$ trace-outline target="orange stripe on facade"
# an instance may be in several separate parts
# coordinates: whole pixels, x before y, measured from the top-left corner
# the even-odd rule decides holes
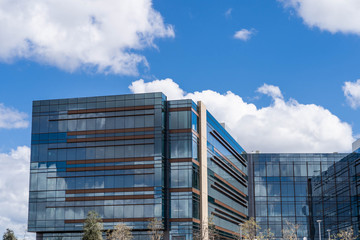
[[[175,129],[169,130],[169,133],[191,133],[192,131],[192,129],[190,128],[186,129]]]
[[[219,157],[215,156],[212,158],[211,158],[214,162],[216,164],[230,175],[235,178],[235,179],[239,181],[239,183],[246,187],[247,187],[246,180],[239,174],[233,169],[226,165]]]
[[[217,208],[215,208],[215,211],[227,216],[232,218],[238,221],[238,222],[242,222],[241,223],[245,221],[244,219],[241,219],[233,216],[228,213],[225,212]]]
[[[223,188],[220,188],[214,185],[211,185],[211,189],[212,188],[216,190],[224,195],[238,203],[243,206],[247,208],[246,202],[244,203],[243,201],[245,200],[241,201],[242,199],[237,196],[230,194],[229,195],[229,191],[223,191],[227,189],[222,186],[221,187]]]
[[[194,222],[200,224],[200,220],[199,219],[191,218],[172,218],[171,217],[170,222]]]
[[[198,166],[200,166],[200,163],[196,160],[192,158],[180,158],[178,159],[170,159],[169,162],[172,163],[187,162],[192,162]]]
[[[231,207],[215,199],[214,202],[219,205],[226,209],[236,213],[240,215],[241,216],[242,216],[246,218],[247,216],[239,211],[234,209],[234,208]]]
[[[170,188],[170,192],[192,192],[197,194],[200,195],[200,191],[194,188]]]
[[[199,137],[199,133],[195,131],[195,130],[191,128],[186,128],[188,129],[175,129],[169,130],[169,133],[173,134],[176,133],[192,133],[196,136]]]
[[[225,156],[217,149],[214,147],[215,152],[216,152],[228,162],[237,170],[244,176],[242,177],[246,177],[246,174],[241,170],[233,163]]]
[[[238,222],[233,220],[220,214],[216,213],[213,213],[212,211],[212,215],[216,216],[225,220],[234,224],[238,225],[240,223]]]
[[[217,226],[215,226],[215,229],[225,232],[229,233],[233,235],[237,236],[240,234],[236,232],[233,232],[233,231]]]
[[[217,174],[215,173],[214,172],[214,176],[220,180],[229,187],[233,190],[237,192],[242,195],[242,196],[247,197],[247,195],[238,189],[223,178]]]

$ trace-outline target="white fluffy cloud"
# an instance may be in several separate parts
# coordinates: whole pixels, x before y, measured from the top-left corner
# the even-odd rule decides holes
[[[234,38],[236,39],[243,40],[241,41],[246,41],[250,39],[255,32],[256,31],[252,29],[250,30],[246,29],[242,29],[240,30],[236,32],[235,31]]]
[[[28,127],[29,123],[26,119],[27,118],[27,114],[18,111],[18,110],[4,106],[4,104],[0,103],[0,129],[3,128],[7,129],[16,128],[24,128]]]
[[[129,87],[130,90],[134,93],[158,92],[160,92],[164,93],[168,98],[168,100],[172,100],[185,98],[184,97],[185,93],[179,86],[179,85],[169,78],[167,78],[163,80],[155,80],[151,82],[145,83],[143,79],[141,79],[137,81],[132,82],[132,83]]]
[[[162,16],[152,8],[152,0],[90,0],[61,0],[0,0],[0,60],[8,62],[18,58],[30,59],[71,71],[81,68],[95,67],[99,72],[136,75],[138,64],[147,64],[146,58],[137,51],[149,47],[155,47],[154,38],[174,37],[174,32],[172,26],[164,24]]]
[[[277,0],[283,3],[285,7],[291,8],[295,10],[299,16],[303,19],[304,23],[310,27],[318,27],[319,29],[328,31],[332,33],[338,33],[336,32],[346,33],[350,33],[360,35],[360,2],[357,0]]]
[[[280,98],[282,99],[283,97],[279,87],[271,85],[265,84],[264,85],[258,88],[257,90],[258,92],[269,96],[275,99],[276,98]]]
[[[355,109],[359,107],[360,107],[360,79],[355,82],[345,82],[343,87],[343,91],[346,98],[351,107]]]
[[[1,165],[0,172],[0,232],[1,234],[5,232],[6,228],[10,228],[15,231],[16,237],[23,239],[27,226],[28,204],[28,199],[30,152],[30,148],[26,146],[22,146],[8,153],[0,153],[0,161]],[[33,238],[33,235],[28,233],[26,238]]]
[[[169,79],[146,83],[142,80],[134,81],[130,87],[131,91],[135,93],[159,91],[163,91],[170,99],[179,99],[188,98],[197,101],[203,101],[211,113],[217,118],[219,122],[225,122],[227,126],[231,129],[231,133],[244,148],[249,152],[257,150],[264,152],[344,152],[351,151],[351,145],[354,139],[352,135],[352,127],[347,123],[342,121],[328,110],[320,106],[313,104],[302,104],[292,99],[287,101],[283,99],[280,89],[278,87],[265,84],[256,91],[272,96],[274,101],[268,106],[259,108],[254,104],[245,102],[241,97],[229,91],[223,94],[210,90],[205,90],[200,92],[186,93],[174,82]]]

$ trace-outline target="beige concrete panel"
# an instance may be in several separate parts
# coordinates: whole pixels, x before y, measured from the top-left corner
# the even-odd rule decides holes
[[[204,231],[202,235],[205,240],[209,240],[207,227],[208,225],[208,182],[207,159],[207,128],[206,109],[205,105],[200,101],[198,102],[199,112],[199,134],[200,132],[199,141],[200,139],[199,147],[199,151],[200,173],[200,215],[201,225]]]

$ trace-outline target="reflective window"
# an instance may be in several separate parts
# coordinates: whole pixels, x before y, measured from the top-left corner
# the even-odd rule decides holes
[[[191,112],[187,111],[179,111],[177,112],[169,112],[169,128],[172,129],[185,129],[190,128],[190,120]]]

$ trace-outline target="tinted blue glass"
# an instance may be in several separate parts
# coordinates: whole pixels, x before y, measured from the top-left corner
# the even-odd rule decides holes
[[[192,125],[192,129],[196,131],[197,133],[198,131],[198,116],[193,112],[191,112],[191,120],[192,124],[190,125]]]
[[[352,220],[348,210],[344,211],[338,209],[349,209],[351,202],[349,195],[352,180],[349,177],[355,169],[348,166],[354,160],[346,159],[341,159],[347,154],[249,154],[247,159],[251,159],[253,166],[254,176],[259,176],[254,178],[255,193],[254,191],[256,218],[260,221],[269,222],[269,227],[281,225],[286,220],[296,222],[301,225],[301,230],[298,231],[298,236],[310,239],[317,239],[318,233],[312,230],[312,221],[316,222],[317,219],[325,219],[322,223],[322,230],[324,235],[324,228],[336,232],[340,226],[347,226],[358,223]],[[261,213],[262,203],[269,207],[268,212],[269,216],[264,219]],[[267,184],[268,197],[265,197],[261,189],[264,184]],[[335,214],[339,217],[331,218],[331,214]],[[282,237],[281,231],[279,231],[277,237]],[[267,169],[266,173],[263,171],[264,165]],[[282,211],[279,213],[279,205]]]

